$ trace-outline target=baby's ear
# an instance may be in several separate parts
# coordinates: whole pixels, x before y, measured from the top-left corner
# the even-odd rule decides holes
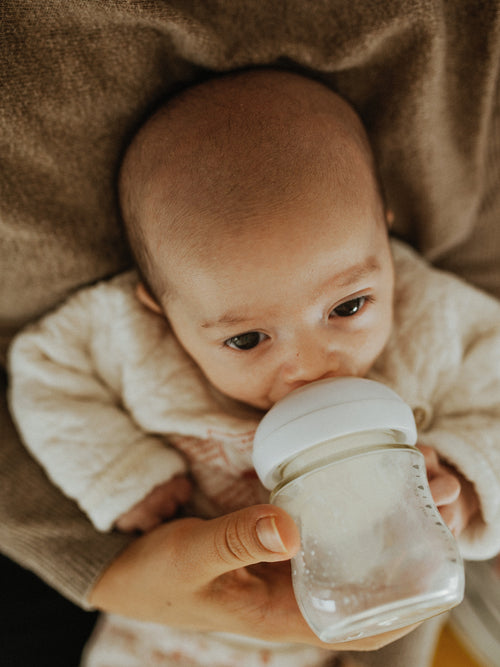
[[[160,305],[152,295],[146,286],[141,282],[139,282],[136,288],[136,295],[139,301],[147,308],[153,312],[157,314],[163,315],[163,311]]]

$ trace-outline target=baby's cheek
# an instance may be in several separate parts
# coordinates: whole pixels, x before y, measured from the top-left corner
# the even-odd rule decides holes
[[[225,376],[223,371],[218,373],[215,377],[208,377],[211,384],[223,394],[242,403],[250,405],[259,409],[267,410],[271,406],[268,401],[266,396],[262,394],[260,385],[254,382],[254,378],[249,378],[245,375],[240,376],[229,370]]]

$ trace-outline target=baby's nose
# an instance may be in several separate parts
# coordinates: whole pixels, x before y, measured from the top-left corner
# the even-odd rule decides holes
[[[339,374],[340,366],[339,356],[334,351],[328,350],[313,344],[300,346],[286,362],[283,367],[283,376],[285,381],[290,384],[299,385],[334,376]]]

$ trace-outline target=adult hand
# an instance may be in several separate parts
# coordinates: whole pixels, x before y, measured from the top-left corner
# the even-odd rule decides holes
[[[297,552],[300,542],[297,528],[288,514],[273,505],[258,505],[208,521],[196,518],[180,519],[163,525],[137,539],[105,571],[90,594],[90,603],[99,609],[146,621],[161,623],[175,627],[234,633],[279,642],[295,642],[346,650],[374,650],[408,633],[413,627],[338,645],[324,644],[316,637],[302,617],[296,603],[291,583],[289,559]]]
[[[454,468],[440,460],[437,453],[432,447],[425,445],[417,445],[424,456],[429,484],[433,499],[440,512],[443,519],[455,537],[459,536],[479,510],[479,501],[476,493],[473,484]]]

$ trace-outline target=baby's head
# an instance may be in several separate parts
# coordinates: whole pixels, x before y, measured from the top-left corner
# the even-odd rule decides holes
[[[269,70],[251,70],[214,79],[182,92],[158,111],[137,134],[126,154],[120,176],[120,199],[127,232],[146,285],[137,291],[145,304],[166,316],[181,344],[216,388],[233,398],[265,410],[296,387],[324,377],[366,374],[387,343],[392,323],[393,272],[385,215],[369,144],[357,115],[344,101],[322,84],[295,74]]]

